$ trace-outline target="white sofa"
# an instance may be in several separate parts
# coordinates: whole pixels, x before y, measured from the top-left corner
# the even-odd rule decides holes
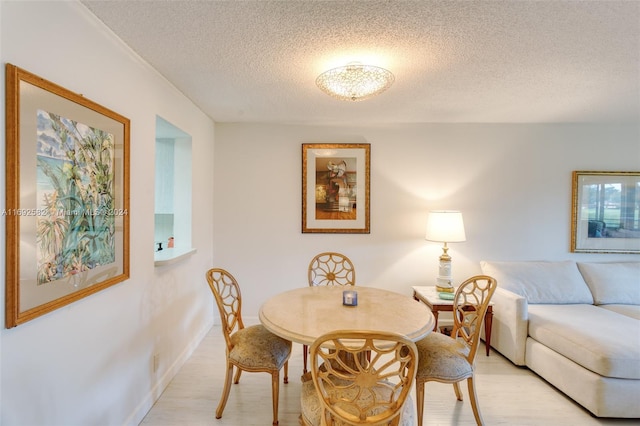
[[[583,263],[571,261],[543,262],[511,262],[481,261],[482,272],[497,279],[498,287],[493,297],[494,311],[491,346],[517,365],[526,366],[598,417],[640,418],[640,262],[596,263]]]

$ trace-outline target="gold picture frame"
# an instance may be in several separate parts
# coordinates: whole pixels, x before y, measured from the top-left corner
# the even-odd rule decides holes
[[[6,296],[5,323],[7,328],[15,327],[129,278],[129,152],[130,120],[82,96],[11,64],[6,64],[6,207],[4,213],[6,224]]]
[[[306,143],[302,146],[302,233],[370,233],[370,144],[338,144]]]
[[[571,251],[579,253],[640,253],[640,172],[573,171],[572,180],[572,210],[571,233]]]

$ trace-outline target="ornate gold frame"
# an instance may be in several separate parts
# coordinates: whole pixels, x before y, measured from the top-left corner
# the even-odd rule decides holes
[[[302,147],[302,233],[370,233],[370,144],[318,144],[304,143]]]
[[[129,278],[129,150],[130,120],[84,97],[11,64],[6,64],[6,207],[4,213],[6,224],[6,297],[5,320],[7,328],[15,327]],[[55,180],[67,188],[78,187],[80,176],[92,176],[90,165],[102,167],[109,183],[102,186],[92,181],[87,187],[93,199],[109,200],[100,204],[79,204],[80,193],[77,189],[63,196],[59,190],[63,186],[53,187],[51,198],[73,200],[75,207],[71,210],[56,208],[39,208],[37,190],[43,178],[39,175],[37,158],[43,151],[37,145],[46,139],[55,141],[60,149],[55,155],[51,154],[52,161],[60,161],[64,166],[54,165],[56,177],[64,176],[65,167],[72,178]],[[38,252],[38,241],[45,238],[37,223],[57,221],[58,226],[52,241],[65,240],[64,252],[53,251],[58,259],[75,259],[75,266],[63,268],[62,262],[46,263],[51,270],[43,271]],[[99,248],[107,247],[109,262],[80,261],[80,253],[91,253],[90,238],[97,235],[107,243]],[[81,145],[74,144],[67,127],[52,136],[38,128],[38,115],[44,112],[51,126],[61,129],[60,123],[72,123],[69,128],[75,129],[73,140],[82,141]],[[77,161],[77,151],[101,156]],[[62,160],[60,152],[66,152],[69,160]],[[94,234],[82,233],[85,229],[92,230]],[[99,134],[103,139],[88,139]],[[46,184],[54,181],[47,175]],[[88,205],[100,207],[88,210]],[[97,188],[103,192],[93,192]]]
[[[572,183],[571,252],[594,253],[640,253],[640,176],[639,172],[573,171]],[[615,224],[612,228],[611,223]]]

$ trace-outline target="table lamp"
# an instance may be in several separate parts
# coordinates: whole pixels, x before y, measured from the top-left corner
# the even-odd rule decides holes
[[[439,259],[439,273],[436,282],[436,291],[453,293],[451,267],[451,258],[448,254],[448,248],[447,243],[466,241],[464,226],[461,212],[449,210],[438,210],[436,211],[429,211],[427,221],[426,240],[436,242],[440,242],[444,243],[443,252]]]

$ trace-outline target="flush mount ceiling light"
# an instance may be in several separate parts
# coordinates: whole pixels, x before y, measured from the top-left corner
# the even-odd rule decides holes
[[[363,100],[378,94],[389,88],[393,83],[395,79],[393,74],[388,70],[375,66],[360,64],[362,63],[353,62],[343,66],[329,70],[319,75],[316,81],[317,86],[323,91],[331,96],[341,100],[358,101]]]

